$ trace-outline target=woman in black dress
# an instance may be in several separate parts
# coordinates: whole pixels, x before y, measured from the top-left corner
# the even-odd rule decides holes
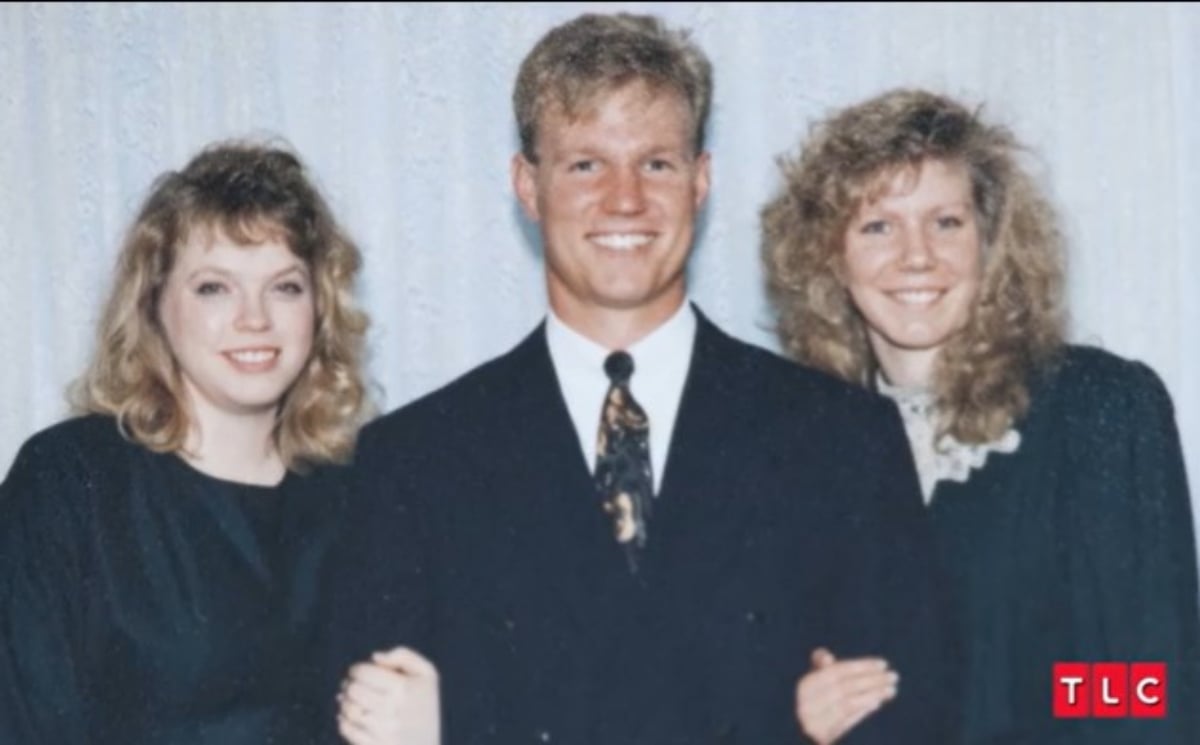
[[[24,744],[227,745],[301,742],[309,736],[311,713],[329,708],[312,702],[317,573],[331,536],[342,481],[334,464],[348,459],[367,404],[360,356],[367,321],[351,299],[361,257],[292,153],[276,147],[231,142],[210,146],[180,171],[166,173],[155,184],[124,241],[91,364],[73,392],[82,415],[39,432],[24,444],[0,490],[0,743]]]
[[[784,345],[796,359],[894,398],[904,420],[945,569],[958,638],[953,640],[962,662],[961,743],[1179,744],[1200,742],[1196,706],[1200,638],[1195,549],[1187,484],[1171,401],[1158,376],[1145,365],[1064,341],[1060,236],[1052,210],[1019,163],[1020,146],[1006,129],[986,123],[958,102],[922,91],[898,89],[835,113],[814,128],[797,157],[783,162],[786,188],[763,209],[764,252]],[[1062,662],[1166,662],[1168,677],[1166,718],[1056,719],[1052,713],[1052,666]],[[820,744],[834,741],[904,688],[883,659],[835,660],[836,650],[814,650],[812,669],[797,686],[797,714],[804,732]]]

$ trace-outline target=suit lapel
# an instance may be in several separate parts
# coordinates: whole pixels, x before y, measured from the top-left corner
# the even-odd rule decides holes
[[[625,559],[613,538],[609,517],[603,513],[556,376],[545,339],[544,326],[540,326],[513,353],[505,382],[505,417],[511,424],[512,439],[505,446],[507,464],[503,491],[512,492],[524,503],[512,512],[516,534],[524,544],[514,548],[518,561],[527,563],[521,576],[536,577],[543,593],[560,601],[579,625],[595,622],[596,602],[628,580]]]
[[[498,497],[484,513],[499,523],[485,531],[498,544],[495,571],[486,574],[506,586],[495,595],[532,641],[521,650],[539,655],[541,674],[528,681],[531,694],[568,722],[572,702],[585,702],[576,714],[589,720],[594,710],[625,710],[632,698],[648,705],[646,716],[660,708],[666,721],[675,713],[696,708],[695,733],[716,727],[721,715],[712,711],[719,702],[704,679],[711,666],[693,624],[702,621],[707,633],[724,617],[713,614],[712,601],[744,580],[744,573],[724,571],[728,564],[744,560],[748,525],[757,499],[743,479],[748,458],[756,457],[754,412],[743,411],[742,371],[750,359],[745,348],[723,334],[697,311],[697,335],[643,561],[633,577],[597,499],[552,363],[541,326],[506,357],[488,382],[501,422],[484,425],[511,435],[488,448],[489,471]],[[682,687],[674,685],[680,675],[692,682]],[[620,733],[623,721],[605,724]]]
[[[747,459],[754,457],[755,450],[748,438],[754,435],[753,413],[739,405],[738,369],[745,359],[745,352],[695,308],[698,322],[694,350],[672,437],[648,547],[648,562],[656,579],[671,584],[680,582],[680,574],[693,578],[709,576],[707,568],[717,570],[723,562],[734,559],[754,500],[739,489],[740,474],[746,472]]]
[[[698,322],[694,350],[679,409],[641,571],[633,578],[613,534],[610,519],[601,509],[549,355],[542,325],[509,354],[495,392],[503,402],[500,411],[512,435],[498,453],[497,488],[521,503],[505,513],[519,544],[511,549],[523,577],[538,577],[539,589],[553,604],[561,602],[577,624],[595,624],[608,605],[632,600],[627,593],[641,586],[669,592],[689,590],[692,582],[705,582],[709,572],[736,558],[755,499],[740,484],[746,462],[756,451],[746,439],[754,435],[753,413],[739,407],[739,367],[745,363],[747,353],[696,310]]]

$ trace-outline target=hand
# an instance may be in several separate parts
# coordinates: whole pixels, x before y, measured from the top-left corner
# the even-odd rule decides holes
[[[813,668],[798,681],[796,692],[796,713],[802,731],[818,745],[830,745],[896,695],[899,677],[895,671],[890,670],[885,660],[873,657],[839,661],[824,647],[813,651],[811,658]]]
[[[350,745],[440,745],[440,702],[437,670],[431,662],[413,650],[405,647],[398,647],[392,650],[374,653],[370,660],[351,666],[338,697],[339,707],[338,721],[340,734]]]

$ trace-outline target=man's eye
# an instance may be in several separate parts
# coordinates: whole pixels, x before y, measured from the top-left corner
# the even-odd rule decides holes
[[[647,164],[647,169],[651,171],[665,171],[673,168],[673,163],[666,159],[651,159]]]
[[[591,160],[582,160],[573,162],[568,169],[573,172],[580,172],[587,173],[595,171],[596,167],[595,161]]]
[[[937,226],[942,229],[950,229],[962,227],[964,223],[962,219],[957,216],[950,215],[948,216],[943,216],[938,218],[937,222]]]

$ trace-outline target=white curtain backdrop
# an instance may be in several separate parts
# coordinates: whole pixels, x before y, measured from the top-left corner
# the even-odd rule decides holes
[[[981,104],[1033,148],[1041,178],[1062,211],[1070,243],[1072,337],[1148,363],[1163,377],[1175,401],[1194,491],[1200,491],[1200,146],[1200,7],[1187,5],[595,4],[65,4],[0,5],[0,360],[0,474],[28,435],[66,415],[63,389],[83,368],[121,233],[156,174],[182,164],[209,140],[240,135],[278,134],[300,151],[366,255],[361,298],[373,317],[371,374],[383,389],[385,410],[406,402],[510,347],[540,319],[544,303],[539,251],[510,190],[507,166],[517,143],[510,105],[511,83],[523,54],[549,27],[587,9],[653,11],[691,29],[716,64],[715,106],[710,131],[715,183],[690,275],[693,298],[733,334],[775,349],[758,256],[758,209],[778,183],[774,156],[793,149],[814,117],[893,86],[928,86]]]

